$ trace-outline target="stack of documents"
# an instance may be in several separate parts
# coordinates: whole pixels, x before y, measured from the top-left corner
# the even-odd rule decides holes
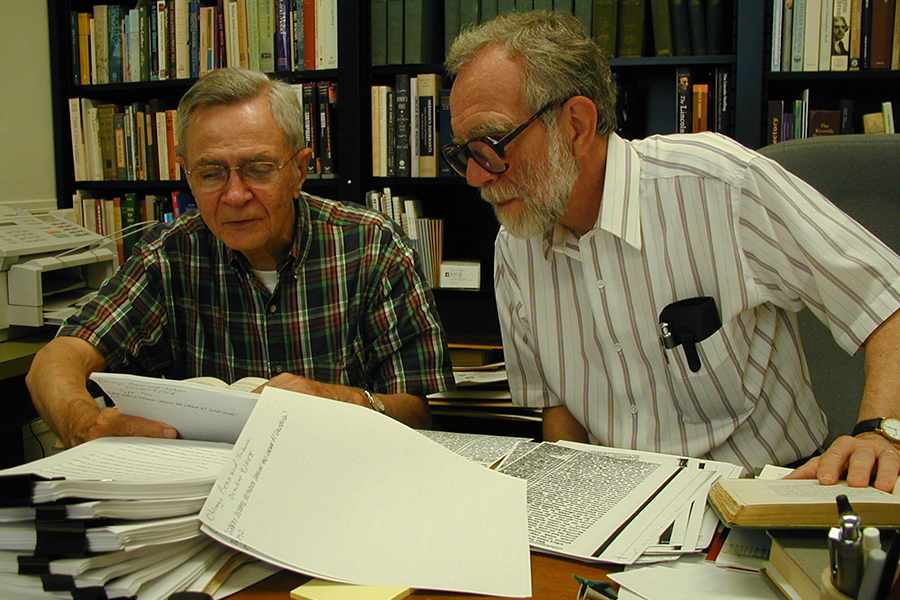
[[[21,599],[38,598],[72,598],[74,594],[111,598],[138,597],[142,600],[164,599],[174,592],[204,587],[236,552],[204,536],[200,531],[199,512],[231,450],[230,444],[120,437],[98,439],[50,457],[0,472],[0,597]]]

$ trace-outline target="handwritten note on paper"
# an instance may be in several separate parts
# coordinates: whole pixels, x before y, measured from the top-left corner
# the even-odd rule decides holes
[[[502,475],[459,456],[392,419],[362,407],[266,387],[201,513],[204,531],[216,539],[273,564],[320,578],[356,584],[434,589],[517,597],[530,597],[530,566],[524,481]]]
[[[91,377],[108,394],[122,414],[137,416],[168,424],[176,428],[182,438],[187,439],[235,443],[259,396],[250,392],[214,387],[198,383],[111,373],[98,373]]]

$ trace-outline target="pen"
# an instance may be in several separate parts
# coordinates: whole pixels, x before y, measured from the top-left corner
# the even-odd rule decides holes
[[[840,515],[837,527],[830,528],[828,541],[832,584],[843,594],[855,598],[859,589],[864,569],[863,546],[861,529],[859,517],[852,509],[846,496],[841,493],[836,499]]]

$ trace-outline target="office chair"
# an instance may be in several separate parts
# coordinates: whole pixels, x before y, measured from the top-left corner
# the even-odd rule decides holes
[[[777,162],[807,182],[896,251],[900,253],[900,134],[855,134],[817,137],[787,141],[763,147],[760,152]],[[851,357],[836,344],[827,328],[807,310],[799,314],[800,328],[815,397],[828,418],[829,431],[826,446],[841,435],[848,434],[857,421],[858,403],[864,386],[864,351]]]

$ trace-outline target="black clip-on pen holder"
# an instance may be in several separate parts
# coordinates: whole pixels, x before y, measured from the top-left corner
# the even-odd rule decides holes
[[[680,345],[683,346],[688,365],[692,372],[699,372],[701,364],[696,345],[709,337],[721,328],[721,320],[714,298],[704,296],[676,301],[664,307],[659,316],[659,333],[662,344],[667,349],[673,349]]]

